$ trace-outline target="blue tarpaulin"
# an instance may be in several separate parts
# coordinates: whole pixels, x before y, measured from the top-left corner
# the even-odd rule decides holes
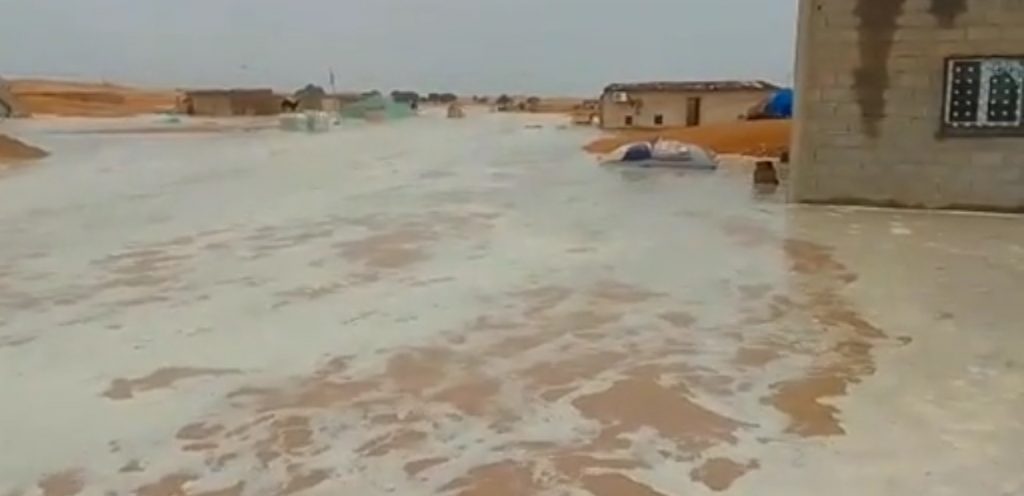
[[[785,119],[792,118],[793,112],[793,103],[794,93],[793,89],[786,88],[778,91],[770,98],[766,105],[764,110],[766,115],[773,118],[781,118]]]
[[[648,160],[652,158],[652,151],[650,146],[645,143],[640,143],[629,147],[623,155],[621,160],[628,162]]]

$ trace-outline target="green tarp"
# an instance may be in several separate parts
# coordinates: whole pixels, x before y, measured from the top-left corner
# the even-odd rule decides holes
[[[344,107],[340,111],[341,116],[345,118],[363,119],[370,120],[391,120],[405,118],[415,115],[415,111],[407,104],[403,103],[398,103],[391,99],[378,94],[367,96],[360,100]]]

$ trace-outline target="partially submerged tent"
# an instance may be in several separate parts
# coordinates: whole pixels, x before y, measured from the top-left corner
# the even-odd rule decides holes
[[[637,142],[624,145],[603,158],[602,163],[606,165],[619,165],[645,167],[674,168],[709,170],[717,169],[718,164],[715,154],[695,145],[676,141],[659,139],[652,142]]]
[[[342,117],[369,120],[391,120],[405,118],[415,115],[415,112],[409,104],[396,102],[392,99],[376,93],[365,96],[360,100],[342,108],[340,112]]]

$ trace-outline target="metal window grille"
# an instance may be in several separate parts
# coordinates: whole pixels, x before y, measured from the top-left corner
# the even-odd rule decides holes
[[[952,58],[947,61],[943,123],[944,131],[967,131],[1024,132],[1024,57],[972,57],[968,58]]]

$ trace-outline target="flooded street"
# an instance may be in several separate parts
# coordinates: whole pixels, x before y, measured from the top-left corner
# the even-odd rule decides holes
[[[792,206],[751,192],[748,168],[727,166],[715,173],[605,169],[580,150],[593,131],[557,128],[552,117],[481,114],[457,121],[428,116],[381,126],[347,126],[322,135],[287,134],[274,130],[228,134],[94,135],[59,133],[36,123],[22,133],[54,154],[36,166],[0,174],[0,453],[0,496],[137,494],[141,496],[322,495],[847,495],[1012,495],[1024,493],[1024,306],[1024,219],[1019,217]]]

